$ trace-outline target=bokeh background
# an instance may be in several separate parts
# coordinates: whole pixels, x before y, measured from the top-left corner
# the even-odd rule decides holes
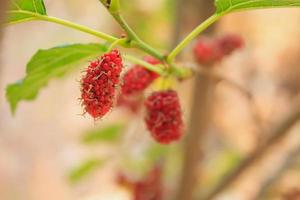
[[[81,117],[82,108],[78,99],[80,92],[79,80],[84,65],[63,78],[50,81],[47,87],[41,91],[34,102],[21,102],[15,116],[10,113],[9,106],[5,98],[5,86],[24,77],[26,64],[32,55],[39,49],[45,49],[62,44],[100,42],[97,38],[47,22],[30,22],[4,28],[1,42],[0,96],[0,199],[7,200],[67,200],[71,199],[102,200],[131,200],[129,191],[116,184],[116,174],[120,171],[124,171],[134,177],[139,177],[149,169],[153,160],[163,154],[166,158],[166,176],[165,181],[169,192],[174,191],[182,157],[181,146],[177,144],[164,147],[155,144],[145,129],[142,118],[143,111],[138,116],[120,108],[115,109],[104,119],[94,122],[89,116]],[[300,9],[275,9],[243,12],[227,15],[216,25],[216,35],[235,33],[241,35],[245,41],[245,47],[227,58],[217,66],[219,73],[251,92],[253,98],[249,99],[244,94],[222,82],[217,85],[212,99],[214,106],[212,121],[203,140],[204,156],[199,175],[199,193],[209,191],[223,175],[245,157],[253,152],[268,135],[268,130],[274,128],[292,111],[299,98],[300,80]],[[300,143],[299,126],[295,126],[286,137],[269,149],[267,153],[244,173],[224,192],[218,195],[217,199],[287,199],[285,194],[300,187]],[[176,6],[174,0],[130,0],[122,3],[124,16],[142,38],[162,50],[168,50],[174,42],[174,25],[176,25]],[[49,14],[66,19],[98,29],[107,33],[122,34],[121,30],[98,1],[44,0]],[[113,124],[121,124],[122,135],[120,140],[113,142],[102,142],[95,144],[84,144],[81,137],[90,130],[100,130]],[[177,87],[182,105],[185,122],[189,122],[192,96],[194,89],[192,79],[183,82]],[[82,177],[70,179],[70,174],[86,161],[100,158],[102,164]],[[188,60],[191,47],[186,49],[185,54]],[[190,30],[190,24],[186,24],[186,33]],[[147,95],[154,89],[150,88]],[[130,68],[130,62],[125,67]]]

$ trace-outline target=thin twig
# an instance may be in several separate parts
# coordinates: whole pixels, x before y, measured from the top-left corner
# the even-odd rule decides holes
[[[268,149],[281,140],[288,134],[289,129],[293,127],[300,118],[300,103],[298,102],[291,110],[291,111],[279,124],[276,128],[271,130],[269,135],[273,136],[249,156],[245,159],[215,187],[215,189],[205,198],[203,199],[207,200],[211,200],[212,199],[231,185],[234,181],[238,179],[240,175],[248,169],[257,161],[263,157],[268,150]]]
[[[216,75],[220,82],[222,82],[239,92],[243,95],[248,102],[249,103],[253,121],[254,121],[256,127],[257,127],[260,136],[260,133],[264,132],[264,128],[262,123],[263,121],[257,108],[257,103],[256,105],[255,99],[253,95],[249,90],[235,82],[229,79],[228,78],[218,74],[216,74]],[[261,144],[261,142],[259,141],[257,142]]]
[[[286,158],[284,162],[277,171],[277,172],[268,178],[265,182],[256,196],[255,200],[256,199],[262,199],[262,198],[266,193],[271,185],[283,175],[285,171],[293,165],[295,164],[295,161],[300,157],[298,157],[300,154],[300,144],[296,149],[289,153]]]
[[[244,96],[250,105],[250,109],[252,113],[252,118],[257,128],[259,133],[264,132],[264,128],[262,123],[263,121],[260,116],[260,114],[257,108],[257,107],[254,96],[253,95],[248,89],[240,85],[234,81],[230,79],[215,71],[208,69],[202,68],[196,67],[198,68],[193,68],[193,71],[198,73],[201,74],[210,74],[210,76],[214,77],[214,78],[217,82],[221,83],[221,82],[234,89]]]

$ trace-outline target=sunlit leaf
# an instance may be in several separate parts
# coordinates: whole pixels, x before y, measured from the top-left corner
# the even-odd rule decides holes
[[[256,9],[267,8],[286,7],[299,7],[300,5],[300,0],[215,0],[215,4],[217,8],[217,13],[227,13],[235,11],[247,10]]]
[[[19,102],[23,100],[34,100],[41,88],[47,85],[50,80],[57,77],[60,77],[68,72],[70,72],[76,68],[81,63],[90,59],[92,59],[105,52],[106,48],[104,45],[98,44],[75,44],[71,45],[66,45],[44,50],[39,50],[31,59],[27,65],[26,75],[25,78],[7,86],[6,95],[11,107],[12,112],[14,113],[16,109]]]
[[[7,21],[9,23],[17,23],[30,20],[35,19],[35,15],[47,15],[45,6],[43,0],[10,0],[10,4],[11,4],[9,11],[8,10],[9,13]]]

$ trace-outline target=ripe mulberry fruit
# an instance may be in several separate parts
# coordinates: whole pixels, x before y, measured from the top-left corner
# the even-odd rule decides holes
[[[124,75],[122,89],[122,94],[126,96],[139,93],[141,92],[149,86],[158,76],[158,74],[147,69],[142,66],[138,65],[136,65],[132,68]],[[149,63],[154,65],[159,63],[160,62],[151,57],[145,57],[144,60]]]
[[[222,57],[221,52],[220,52],[218,47],[214,42],[209,40],[205,38],[200,38],[197,42],[194,48],[194,54],[196,59],[199,64],[204,65],[212,65]]]
[[[194,48],[194,55],[198,63],[202,65],[210,66],[217,62],[222,60],[224,57],[229,55],[239,48],[243,47],[244,43],[242,38],[240,36],[232,34],[228,34],[214,40],[210,40],[206,38],[200,38],[197,42]]]
[[[116,90],[116,86],[119,82],[119,77],[123,67],[122,63],[122,59],[119,51],[115,49],[110,52],[103,55],[98,60],[91,62],[89,66],[87,67],[85,76],[81,79],[81,95],[82,103],[86,112],[90,114],[94,118],[100,118],[104,116],[112,107],[114,102]]]
[[[133,200],[162,200],[163,198],[164,189],[162,181],[162,167],[159,165],[155,165],[146,175],[146,176],[139,180],[132,180],[123,174],[119,174],[117,178],[118,185],[119,184],[127,188],[133,193]]]
[[[243,39],[238,35],[233,34],[229,34],[224,36],[219,39],[218,39],[217,43],[219,47],[222,54],[226,55],[230,55],[233,51],[242,47],[243,47],[244,43]]]
[[[172,90],[168,90],[166,91],[161,91],[155,92],[146,99],[145,104],[146,109],[147,113],[145,119],[146,124],[148,129],[153,137],[156,141],[163,144],[167,144],[173,141],[179,140],[182,135],[183,129],[183,123],[181,109],[178,96],[176,92]]]

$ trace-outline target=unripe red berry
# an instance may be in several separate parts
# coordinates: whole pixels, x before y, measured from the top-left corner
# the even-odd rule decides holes
[[[209,40],[205,38],[200,38],[197,42],[194,48],[194,55],[198,63],[202,65],[212,65],[222,57],[221,53],[214,42]]]
[[[124,75],[122,89],[122,94],[126,95],[130,95],[139,93],[146,89],[158,76],[158,74],[145,68],[144,67],[139,65],[136,65],[132,68]],[[149,62],[150,64],[154,64],[154,65],[159,63],[160,62],[151,57],[145,57],[145,61]]]
[[[218,38],[217,44],[220,49],[220,50],[224,55],[228,55],[232,53],[233,51],[242,47],[243,47],[244,43],[243,39],[238,35],[233,34],[229,34],[224,36],[219,39]]]
[[[118,50],[115,49],[110,52],[103,55],[97,60],[90,63],[86,70],[86,74],[84,76],[81,81],[81,95],[82,103],[86,112],[90,114],[94,118],[100,118],[104,116],[112,107],[114,102],[116,90],[116,86],[119,82],[119,77],[123,67],[122,60],[121,56]]]
[[[146,124],[148,129],[153,137],[156,141],[163,144],[167,144],[173,141],[179,140],[182,135],[183,131],[183,123],[180,102],[176,91],[170,90],[165,91],[160,91],[152,93],[145,101],[145,105],[147,113],[145,119]]]

